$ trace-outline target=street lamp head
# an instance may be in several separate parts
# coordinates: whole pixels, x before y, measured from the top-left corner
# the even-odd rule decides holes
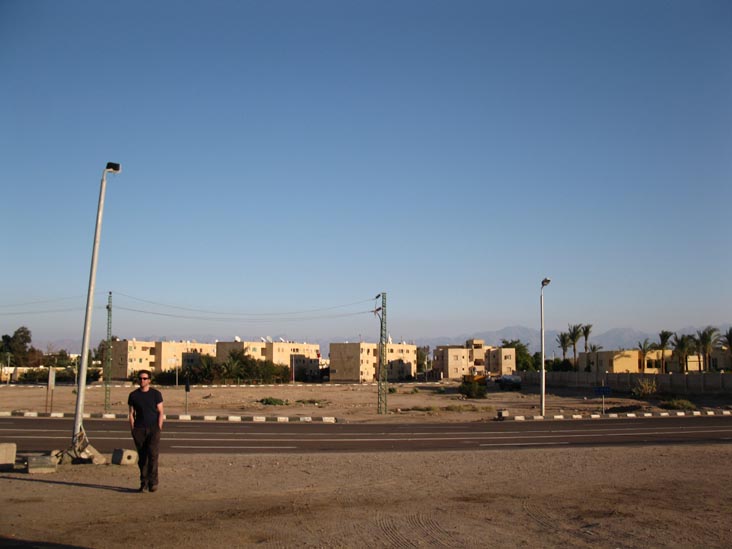
[[[541,285],[542,288],[550,284],[551,280],[552,279],[546,278],[542,280]]]
[[[106,166],[105,171],[113,173],[120,173],[121,171],[121,165],[118,163],[108,162]]]

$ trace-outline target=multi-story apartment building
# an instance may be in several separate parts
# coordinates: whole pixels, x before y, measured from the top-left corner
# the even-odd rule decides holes
[[[516,358],[515,349],[486,346],[484,341],[480,339],[471,339],[466,341],[465,346],[453,345],[438,346],[433,353],[433,370],[439,373],[443,378],[460,380],[465,375],[483,375],[487,374],[499,376],[514,373],[516,368]]]
[[[379,345],[375,343],[356,342],[352,343],[330,343],[330,381],[343,382],[372,382],[377,380],[379,361]],[[387,365],[387,380],[394,382],[407,380],[415,378],[417,367],[417,358],[416,345],[404,343],[387,343],[386,347]]]
[[[228,342],[216,341],[216,361],[221,364],[227,360],[232,352],[242,352],[246,355],[258,360],[266,360],[266,342],[243,341],[237,340]]]
[[[278,341],[274,342],[265,340],[258,342],[246,341],[216,342],[216,360],[220,363],[226,361],[233,351],[242,351],[246,355],[258,360],[268,360],[275,364],[293,368],[297,379],[302,379],[308,377],[307,372],[320,371],[320,345],[287,341]]]
[[[127,379],[140,370],[149,370],[154,373],[180,369],[196,365],[202,355],[215,356],[216,348],[215,344],[200,343],[193,341],[140,341],[127,339],[112,341],[112,370],[111,375],[113,379]]]

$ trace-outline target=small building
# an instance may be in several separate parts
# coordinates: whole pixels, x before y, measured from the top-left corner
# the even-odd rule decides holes
[[[484,340],[478,339],[468,339],[464,346],[456,345],[438,346],[433,353],[433,371],[439,372],[443,378],[461,380],[464,375],[486,375],[498,376],[512,374],[516,369],[516,349],[486,346]]]
[[[232,352],[240,351],[257,360],[266,360],[281,366],[286,366],[294,370],[296,378],[301,379],[311,376],[315,377],[315,372],[319,372],[321,355],[319,345],[289,341],[265,341],[260,342],[246,341],[216,342],[216,362],[221,363],[226,361]]]
[[[684,362],[674,355],[673,351],[668,349],[663,351],[663,362],[661,350],[652,350],[646,353],[642,364],[641,350],[637,349],[628,350],[617,350],[599,351],[595,353],[589,353],[581,352],[578,357],[579,370],[593,372],[597,374],[610,373],[639,373],[656,374],[663,373],[661,369],[663,364],[667,372],[681,373],[685,371]],[[690,355],[687,360],[688,366],[687,372],[701,371],[701,357],[697,355]]]
[[[341,382],[357,382],[362,383],[378,381],[379,353],[379,344],[374,343],[358,342],[352,343],[330,343],[330,381]],[[402,343],[387,343],[386,348],[387,372],[387,381],[396,382],[415,379],[417,366],[417,345]]]

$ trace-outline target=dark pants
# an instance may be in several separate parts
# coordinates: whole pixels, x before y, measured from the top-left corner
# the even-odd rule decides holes
[[[158,483],[158,466],[159,446],[161,431],[156,425],[155,427],[133,427],[132,434],[138,454],[138,464],[140,471],[140,477],[141,485],[146,486],[156,486]]]

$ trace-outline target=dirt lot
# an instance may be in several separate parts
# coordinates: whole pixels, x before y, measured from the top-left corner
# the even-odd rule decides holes
[[[161,462],[161,489],[155,493],[135,493],[137,469],[123,466],[63,465],[52,475],[0,473],[0,545],[35,547],[130,547],[266,546],[271,547],[729,547],[732,543],[732,526],[727,515],[732,507],[732,445],[669,446],[463,452],[308,455],[207,456],[163,455]],[[189,395],[189,413],[328,415],[355,421],[469,421],[490,419],[501,406],[533,416],[538,405],[538,395],[492,392],[486,401],[461,401],[450,387],[444,394],[425,387],[415,393],[405,385],[389,396],[389,407],[403,409],[384,418],[376,415],[376,388],[347,386],[338,388],[312,387],[200,388]],[[0,388],[0,410],[44,410],[44,389]],[[596,399],[549,393],[547,412],[597,410]],[[164,389],[168,414],[184,412],[183,390]],[[73,394],[58,387],[54,396],[54,411],[73,411]],[[89,389],[87,411],[101,411],[103,390]],[[114,412],[123,412],[128,387],[113,391]],[[256,401],[268,396],[291,402],[273,411]],[[636,401],[613,397],[606,406],[646,406]]]
[[[521,391],[500,391],[494,384],[490,384],[487,399],[464,400],[459,396],[457,383],[438,384],[404,384],[391,386],[394,393],[387,394],[387,402],[390,413],[386,416],[377,415],[377,387],[373,385],[289,385],[245,387],[193,387],[188,396],[182,387],[162,387],[166,414],[191,414],[296,416],[330,416],[347,422],[464,421],[489,420],[495,418],[498,409],[507,409],[511,415],[531,416],[540,414],[537,387],[526,387]],[[76,396],[73,386],[57,386],[52,396],[44,387],[0,386],[0,411],[49,411],[74,413]],[[602,412],[603,400],[594,395],[591,389],[566,389],[548,388],[546,403],[546,415],[582,413],[587,415]],[[605,411],[625,412],[660,411],[660,401],[639,400],[619,394],[604,398]],[[133,387],[111,386],[109,413],[127,413],[127,397]],[[86,388],[85,412],[104,412],[104,389],[100,384]],[[729,408],[732,404],[732,398],[720,399],[708,395],[693,400],[699,410]],[[259,402],[268,397],[285,401],[284,405],[266,405]]]

